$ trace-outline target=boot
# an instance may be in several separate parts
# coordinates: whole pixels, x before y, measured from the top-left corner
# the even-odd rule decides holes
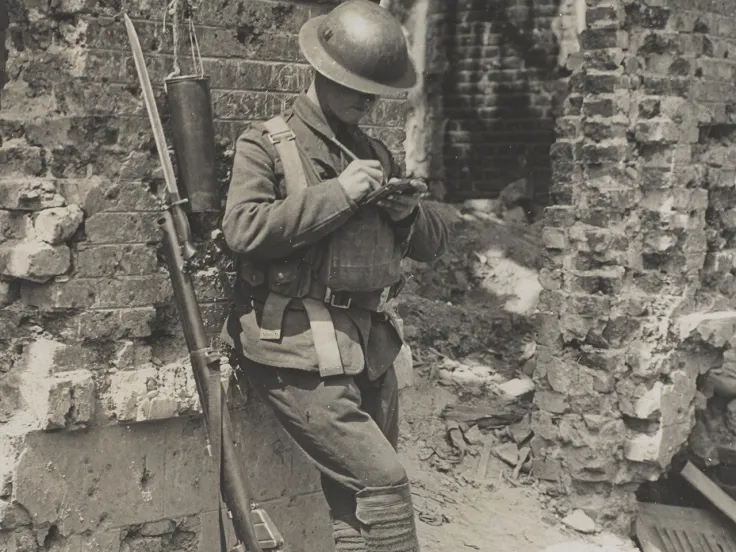
[[[360,523],[354,516],[338,519],[333,518],[333,537],[335,544],[335,552],[367,552],[365,542],[361,532]]]
[[[420,548],[417,536],[409,481],[399,486],[375,488],[367,488],[357,493],[356,498],[357,503],[356,516],[361,523],[361,531],[366,544],[366,552],[419,552]]]

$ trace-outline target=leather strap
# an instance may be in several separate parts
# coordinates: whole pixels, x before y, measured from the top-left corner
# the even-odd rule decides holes
[[[300,192],[307,187],[307,181],[303,166],[296,143],[296,136],[282,116],[278,115],[265,122],[264,126],[268,132],[268,137],[270,141],[274,146],[281,160],[283,168],[286,192],[286,195],[292,195]]]
[[[285,311],[292,298],[271,292],[266,298],[261,318],[260,331],[260,339],[277,341],[281,339],[282,329],[282,325]]]
[[[334,325],[329,311],[323,302],[310,298],[302,298],[309,320],[314,344],[318,359],[320,375],[326,377],[344,374],[344,370],[337,342]]]

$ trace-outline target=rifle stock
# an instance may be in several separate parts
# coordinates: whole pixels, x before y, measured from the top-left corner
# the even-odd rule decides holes
[[[164,250],[178,311],[189,352],[200,401],[204,412],[210,438],[209,448],[216,462],[220,456],[221,468],[221,491],[230,514],[237,539],[251,552],[260,552],[264,549],[275,549],[283,545],[283,540],[264,511],[253,507],[253,501],[235,449],[233,429],[220,379],[220,357],[210,349],[191,277],[185,268],[181,235],[189,236],[188,222],[180,206],[175,204],[167,209],[158,222],[163,231]],[[211,441],[219,436],[217,423],[221,424],[221,443]],[[182,221],[187,225],[187,229],[178,228]],[[259,522],[254,525],[253,516]]]

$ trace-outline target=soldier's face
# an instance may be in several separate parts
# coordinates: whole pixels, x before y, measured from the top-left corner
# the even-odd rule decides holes
[[[341,121],[347,124],[357,124],[367,115],[372,111],[375,106],[378,97],[371,94],[366,94],[346,87],[332,81],[322,78],[320,100],[324,108]]]

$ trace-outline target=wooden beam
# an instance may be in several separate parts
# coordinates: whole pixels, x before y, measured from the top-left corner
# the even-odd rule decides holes
[[[697,490],[732,521],[736,524],[736,501],[732,498],[693,464],[688,461],[680,474]]]

